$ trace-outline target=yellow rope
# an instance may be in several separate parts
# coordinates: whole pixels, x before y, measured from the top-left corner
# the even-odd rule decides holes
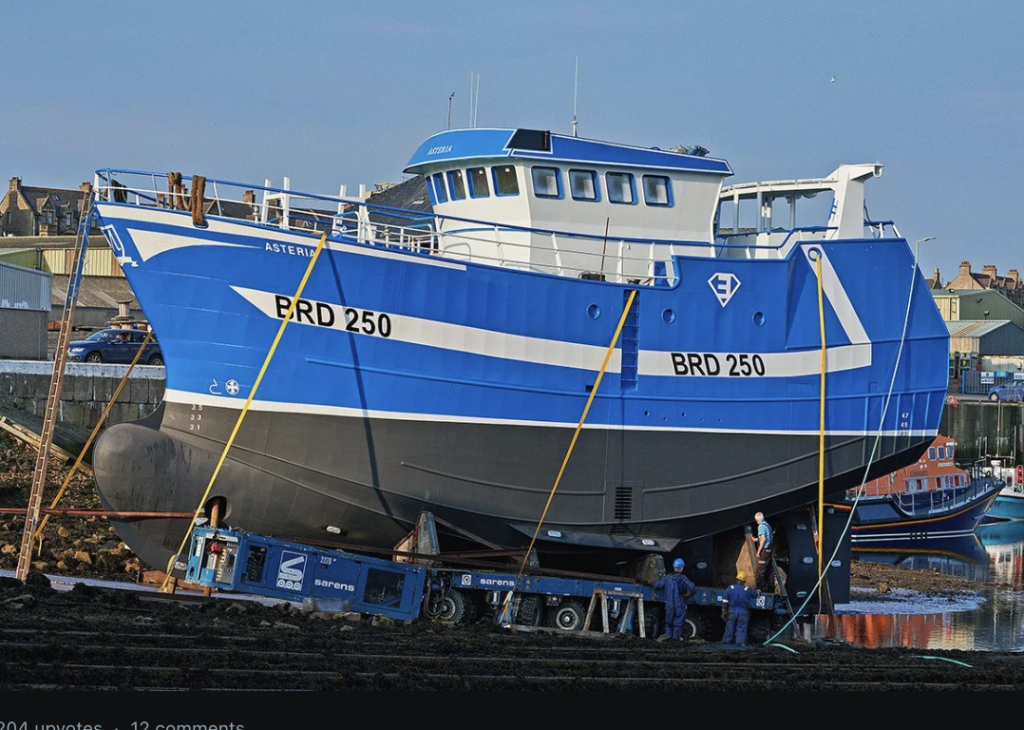
[[[298,301],[321,251],[327,239],[328,231],[325,231],[322,235],[288,308],[249,395],[241,411],[231,434],[225,446],[207,487],[194,513],[188,528],[176,554],[171,556],[168,562],[165,578],[160,590],[164,590],[170,578],[174,559],[184,550],[196,520],[201,512],[216,479],[245,417],[287,325],[291,319]]]
[[[823,295],[822,270],[822,263],[823,253],[819,251],[816,264],[817,272],[817,287],[821,344],[820,406],[819,457],[819,469],[818,484],[819,488],[818,511],[818,531],[817,548],[818,570],[818,603],[821,604],[822,553],[823,538],[824,474],[825,444],[825,403],[827,360]]]
[[[597,376],[580,419],[576,428],[541,516],[528,548],[521,562],[516,579],[516,586],[525,569],[527,559],[532,551],[538,535],[568,462],[573,451],[579,435],[614,350],[628,313],[637,293],[637,290],[631,290],[612,339],[606,351],[603,362]],[[514,591],[510,591],[506,597],[505,604],[507,608]]]
[[[63,483],[60,489],[50,505],[50,509],[55,508],[65,491],[105,420],[108,414],[149,342],[152,337],[152,329],[147,334],[110,400],[106,406],[98,421]],[[33,537],[37,540],[41,539],[42,532],[51,515],[47,514],[42,519]]]

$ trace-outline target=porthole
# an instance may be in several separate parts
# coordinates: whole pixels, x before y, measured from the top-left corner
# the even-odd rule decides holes
[[[670,324],[674,322],[676,318],[675,312],[671,309],[667,309],[662,312],[662,317],[665,323]]]
[[[599,318],[601,314],[601,310],[599,306],[595,304],[593,304],[588,307],[587,313],[590,318],[595,320]]]
[[[764,325],[766,318],[763,312],[757,311],[759,312],[755,312],[752,318],[755,325],[759,326],[759,327]]]

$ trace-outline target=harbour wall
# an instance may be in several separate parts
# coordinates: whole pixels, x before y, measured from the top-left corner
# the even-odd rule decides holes
[[[96,425],[128,370],[129,365],[68,363],[65,371],[58,410],[58,421],[91,429]],[[53,370],[53,361],[0,360],[0,404],[18,408],[41,418],[45,413]],[[162,400],[165,384],[165,367],[139,365],[133,369],[105,420],[105,425],[137,420],[151,414]]]
[[[1019,463],[1024,453],[1024,429],[1021,424],[1024,420],[1024,403],[995,403],[984,400],[965,400],[960,397],[955,405],[949,404],[945,406],[940,426],[940,433],[956,440],[956,461],[986,457],[1007,459],[1015,456],[1015,463]]]

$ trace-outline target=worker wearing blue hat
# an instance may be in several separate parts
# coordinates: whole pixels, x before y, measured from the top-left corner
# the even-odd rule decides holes
[[[664,590],[665,614],[665,634],[658,640],[681,640],[687,609],[686,599],[693,595],[696,590],[695,584],[683,574],[685,563],[682,558],[676,558],[673,563],[673,573],[667,574],[651,584],[654,588]]]

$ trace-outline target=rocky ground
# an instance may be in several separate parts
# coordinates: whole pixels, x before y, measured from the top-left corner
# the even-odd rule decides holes
[[[1024,689],[1024,656],[977,652],[928,652],[947,662],[924,662],[913,650],[864,650],[806,643],[792,646],[788,652],[758,646],[743,654],[706,642],[688,642],[688,646],[670,646],[634,637],[621,637],[616,645],[586,643],[548,634],[513,637],[486,626],[451,626],[441,633],[427,626],[394,625],[382,620],[321,621],[276,607],[227,605],[238,601],[213,601],[217,606],[193,608],[183,624],[180,607],[158,608],[129,591],[112,591],[120,596],[105,596],[96,589],[53,590],[44,574],[141,584],[148,571],[102,516],[52,516],[33,557],[29,582],[0,577],[0,649],[7,658],[8,676],[0,666],[0,689],[108,688],[98,679],[92,685],[73,684],[59,666],[117,662],[152,669],[156,684],[166,681],[167,669],[155,663],[173,661],[165,647],[139,658],[140,646],[180,634],[182,677],[190,677],[195,662],[229,661],[220,654],[184,650],[192,633],[208,644],[211,636],[259,643],[264,650],[220,671],[230,678],[241,661],[255,673],[265,660],[267,673],[288,654],[298,664],[277,677],[289,677],[300,689],[315,674],[320,689],[406,689],[412,676],[418,689],[561,689],[576,688],[637,689],[639,674],[650,689],[855,689],[871,676],[872,688],[951,688],[962,684],[966,663],[971,665],[973,689]],[[869,589],[882,596],[898,587],[942,595],[977,591],[981,586],[964,578],[870,562],[853,561],[850,586]],[[28,500],[37,451],[0,433],[0,509],[24,508]],[[16,570],[23,531],[23,515],[0,511],[0,569]],[[57,507],[100,510],[90,473],[73,475]],[[97,659],[61,636],[82,626],[94,628],[105,653]],[[53,459],[42,504],[48,507],[67,477],[69,466]],[[297,640],[301,646],[317,645],[318,670],[305,669],[293,651]],[[470,664],[485,659],[493,664],[508,663],[508,671],[493,676]],[[26,633],[38,629],[40,653],[27,650]],[[537,665],[556,660],[547,670],[559,681],[537,674]],[[329,654],[338,671],[323,673],[323,657]],[[132,638],[119,638],[128,625]]]

